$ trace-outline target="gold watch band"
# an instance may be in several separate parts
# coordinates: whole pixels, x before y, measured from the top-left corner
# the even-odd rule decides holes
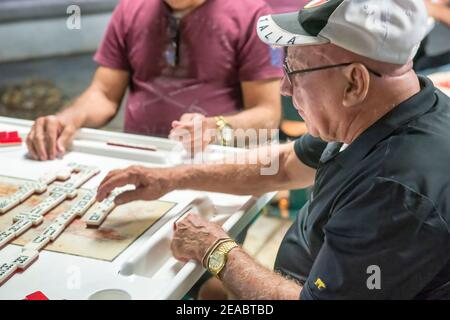
[[[219,279],[221,279],[220,276],[221,271],[223,270],[225,266],[228,259],[227,259],[229,252],[233,250],[235,248],[239,247],[239,246],[234,240],[230,239],[220,243],[215,249],[211,251],[208,257],[208,264],[209,266],[209,260],[214,253],[216,252],[220,252],[224,257],[224,262],[220,269],[216,270],[212,270],[208,267],[208,271],[212,274]]]
[[[227,254],[233,249],[237,247],[238,247],[238,245],[235,241],[231,240],[229,241],[227,241],[221,244],[217,249],[218,250],[225,254]]]
[[[224,136],[224,129],[228,128],[231,129],[233,129],[232,128],[223,116],[218,116],[216,117],[215,117],[217,129],[217,132],[220,138],[220,144],[223,146],[231,146],[231,142],[227,140]]]
[[[221,130],[225,127],[227,126],[231,127],[228,123],[224,118],[223,116],[216,116],[215,118],[216,122],[216,126],[217,126],[219,130]]]

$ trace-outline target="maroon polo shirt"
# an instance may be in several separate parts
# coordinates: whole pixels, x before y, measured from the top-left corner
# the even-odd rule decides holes
[[[163,0],[122,0],[114,12],[103,40],[94,58],[98,64],[110,68],[130,71],[130,90],[126,107],[125,132],[162,136],[167,136],[170,131],[172,120],[179,119],[182,114],[195,112],[210,116],[231,114],[243,109],[241,82],[273,79],[282,77],[282,55],[279,50],[271,48],[258,39],[255,29],[257,18],[272,12],[264,0],[208,0],[179,21],[179,54],[178,65],[173,66],[173,55],[169,59],[170,54],[174,52],[173,41],[176,28],[171,28],[171,11]]]

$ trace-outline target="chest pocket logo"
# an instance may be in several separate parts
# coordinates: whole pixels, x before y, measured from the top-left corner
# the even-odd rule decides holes
[[[318,277],[315,283],[316,286],[319,290],[326,289],[326,286],[324,282],[319,278]]]

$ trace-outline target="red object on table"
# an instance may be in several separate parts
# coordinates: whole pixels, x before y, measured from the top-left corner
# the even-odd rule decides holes
[[[448,81],[444,81],[440,82],[439,81],[437,85],[442,87],[449,88],[450,90],[450,80]]]
[[[41,291],[37,291],[31,294],[26,296],[24,300],[49,300],[48,297],[44,295]]]
[[[11,132],[0,132],[0,145],[12,145],[21,144],[22,142],[22,140],[19,135],[17,131],[13,131]]]

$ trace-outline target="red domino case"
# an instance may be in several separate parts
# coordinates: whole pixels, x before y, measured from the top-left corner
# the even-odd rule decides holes
[[[19,135],[17,131],[8,132],[4,131],[6,132],[1,131],[0,134],[0,146],[5,146],[18,145],[22,144],[22,140]]]

